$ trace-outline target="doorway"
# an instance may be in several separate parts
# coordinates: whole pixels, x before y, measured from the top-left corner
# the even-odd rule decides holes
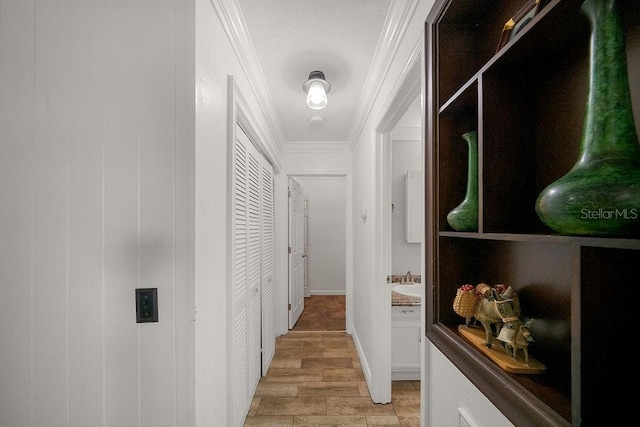
[[[420,117],[420,97],[416,92],[415,99],[391,133],[391,160],[390,174],[392,207],[391,224],[391,270],[392,274],[391,303],[391,381],[421,381],[421,308],[423,297],[411,295],[424,295],[424,283],[421,275],[422,269],[421,239],[424,226],[423,204],[424,198]],[[403,283],[407,286],[396,286]]]
[[[347,184],[348,180],[346,175],[301,175],[290,177],[303,189],[305,205],[304,242],[306,249],[304,256],[306,282],[304,308],[299,318],[291,330],[302,331],[343,331],[347,329],[347,303]]]
[[[424,115],[422,107],[421,90],[423,83],[422,49],[416,45],[394,90],[394,94],[389,100],[375,129],[376,133],[376,193],[380,195],[376,207],[376,234],[379,238],[376,248],[376,268],[375,272],[376,282],[387,285],[375,293],[375,309],[380,313],[379,324],[381,344],[376,351],[376,356],[381,362],[381,368],[372,380],[372,395],[376,395],[376,402],[387,402],[391,401],[392,379],[392,312],[393,262],[393,246],[392,219],[395,211],[392,198],[392,133],[419,96],[420,137],[423,141]],[[417,325],[423,325],[424,313],[424,304],[420,304]],[[418,366],[422,367],[423,346],[419,344],[416,351],[420,352]],[[420,238],[421,261],[424,259],[424,239]],[[418,338],[423,336],[422,327],[418,326]],[[424,267],[420,265],[420,276],[422,278]],[[422,148],[418,158],[423,159]],[[425,145],[421,141],[420,146]]]

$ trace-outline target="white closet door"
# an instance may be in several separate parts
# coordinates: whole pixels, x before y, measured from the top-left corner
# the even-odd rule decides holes
[[[233,401],[233,426],[239,426],[249,408],[247,396],[248,387],[247,374],[247,247],[248,236],[247,211],[247,146],[238,136],[243,133],[237,130],[234,144],[232,201],[233,205],[232,215],[233,233],[232,251],[233,281],[231,312],[233,329],[231,338],[233,375],[232,379]]]
[[[262,167],[262,248],[262,359],[262,375],[265,375],[272,360],[275,352],[275,341],[276,337],[275,326],[275,295],[274,266],[275,220],[275,204],[273,170],[272,165],[263,158]]]
[[[247,153],[249,193],[248,204],[248,255],[247,259],[248,277],[248,341],[248,401],[250,402],[261,374],[261,311],[260,305],[261,299],[260,291],[261,271],[261,225],[260,208],[261,178],[260,174],[261,154],[249,141],[250,148]]]
[[[232,201],[233,199],[233,251],[233,285],[232,300],[233,332],[232,336],[233,370],[233,426],[241,426],[249,409],[252,397],[260,377],[261,369],[261,356],[260,352],[261,338],[260,293],[261,265],[261,229],[260,206],[261,181],[260,174],[261,155],[241,129],[236,126],[236,137],[234,148]]]

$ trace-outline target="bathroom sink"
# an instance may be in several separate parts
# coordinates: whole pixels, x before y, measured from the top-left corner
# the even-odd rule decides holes
[[[415,297],[422,297],[424,288],[420,282],[416,284],[397,284],[393,286],[392,291],[406,296]]]

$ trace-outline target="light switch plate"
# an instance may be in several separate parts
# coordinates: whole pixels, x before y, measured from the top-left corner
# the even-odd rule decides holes
[[[136,323],[158,322],[157,288],[139,288],[135,289],[136,311]]]

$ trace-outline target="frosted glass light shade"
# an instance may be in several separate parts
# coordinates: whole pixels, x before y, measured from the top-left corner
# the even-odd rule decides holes
[[[320,71],[312,71],[309,75],[308,80],[303,85],[303,90],[307,93],[306,102],[309,108],[316,110],[319,110],[325,108],[328,102],[327,94],[331,89],[331,84],[327,81],[325,79],[324,73]]]
[[[326,93],[322,84],[318,80],[311,83],[306,99],[306,102],[309,108],[316,110],[322,109],[326,107],[328,100]]]

